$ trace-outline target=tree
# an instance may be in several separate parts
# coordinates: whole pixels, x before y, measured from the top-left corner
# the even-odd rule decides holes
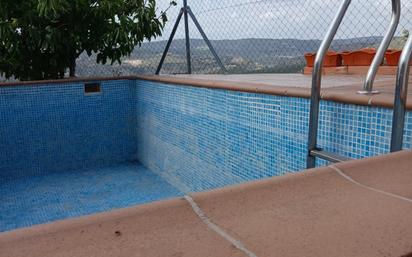
[[[76,66],[76,60],[84,51],[90,56],[95,52],[97,63],[105,64],[109,61],[112,65],[116,62],[121,63],[121,57],[130,55],[134,48],[145,40],[150,40],[155,37],[160,36],[167,20],[166,11],[158,12],[155,0],[23,0],[19,1],[13,0],[0,0],[0,74],[7,78],[14,77],[21,80],[56,79],[63,78],[68,69],[70,76],[75,76]],[[169,7],[176,4],[172,1]]]

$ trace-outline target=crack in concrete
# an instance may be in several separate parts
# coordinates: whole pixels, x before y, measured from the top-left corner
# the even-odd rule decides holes
[[[212,230],[218,234],[233,245],[235,247],[239,250],[243,252],[249,257],[257,257],[257,255],[245,247],[243,243],[229,235],[227,232],[211,221],[209,217],[203,212],[191,196],[186,195],[184,198],[190,205],[196,214],[202,221],[204,223]]]
[[[359,182],[353,179],[349,176],[347,175],[340,169],[334,165],[330,165],[329,167],[335,171],[341,176],[350,182],[358,186],[368,190],[388,196],[394,198],[405,201],[411,203],[412,203],[412,199],[395,194],[378,189],[362,184]]]

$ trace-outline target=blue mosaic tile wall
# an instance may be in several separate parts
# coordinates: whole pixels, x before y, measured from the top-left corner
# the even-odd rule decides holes
[[[138,160],[150,169],[163,177],[176,187],[185,192],[198,191],[220,187],[227,185],[274,176],[306,169],[306,148],[308,125],[309,99],[296,98],[173,85],[143,81],[136,81],[137,137]],[[352,158],[361,158],[389,152],[392,115],[392,111],[388,109],[330,102],[322,102],[320,114],[319,145],[329,151],[339,153]],[[412,138],[412,114],[408,112],[404,148],[411,148]],[[319,161],[317,165],[325,165],[325,161]]]
[[[137,161],[184,192],[200,191],[301,170],[305,168],[309,104],[307,99],[173,85],[143,81],[115,80],[102,83],[102,94],[84,95],[84,83],[7,87],[0,87],[0,172],[2,181],[10,178],[97,167]],[[384,108],[375,108],[330,102],[321,102],[319,145],[328,150],[354,158],[360,158],[389,152],[392,111]],[[408,112],[404,148],[411,148],[412,138],[412,115]]]
[[[34,175],[93,167],[116,163],[131,161],[135,159],[136,147],[134,129],[136,118],[134,114],[135,82],[126,80],[114,80],[100,83],[102,92],[89,95],[85,95],[83,83],[6,87],[0,87],[0,174],[3,181],[9,178]]]

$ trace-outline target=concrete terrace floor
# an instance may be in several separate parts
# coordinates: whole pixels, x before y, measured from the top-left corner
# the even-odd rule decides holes
[[[178,82],[185,82],[199,84],[203,84],[207,87],[219,87],[250,91],[255,90],[258,92],[267,93],[282,94],[285,92],[290,95],[306,97],[310,97],[310,90],[312,83],[312,75],[295,74],[209,74],[205,75],[197,74],[184,75],[186,74],[174,75],[146,76],[146,78],[163,81]],[[371,95],[361,95],[356,93],[360,90],[363,90],[363,85],[365,81],[366,75],[357,74],[349,75],[322,75],[322,94],[327,96],[328,100],[342,100],[349,103],[351,99],[357,103],[366,103],[373,97],[376,103],[380,104],[385,103],[384,105],[392,105],[395,89],[396,79],[396,75],[377,75],[374,82],[374,89],[379,91],[381,94]],[[409,81],[409,95],[412,95],[412,72]],[[412,100],[408,102],[412,103]]]
[[[121,208],[179,196],[182,194],[167,182],[138,163],[126,163],[126,164],[102,168],[52,173],[2,181],[0,185],[0,232],[49,222]]]
[[[182,74],[178,75],[161,75],[164,77],[192,79],[201,80],[206,80],[212,82],[222,81],[226,82],[245,83],[255,83],[270,86],[283,86],[287,87],[310,88],[312,79],[311,75],[295,74],[195,74],[187,75]],[[359,90],[365,78],[363,75],[324,75],[322,78],[322,88],[334,88],[344,86],[348,86],[359,85]],[[386,75],[381,76],[377,76],[376,83],[394,82],[394,76]]]
[[[87,257],[91,256],[146,257],[156,256],[207,257],[223,256],[266,257],[272,256],[305,257],[331,256],[338,257],[371,257],[382,256],[404,257],[412,255],[412,215],[412,150],[398,153],[342,163],[307,171],[207,192],[191,194],[190,197],[180,198],[84,217],[62,221],[4,233],[0,233],[0,257],[30,256],[35,257]]]

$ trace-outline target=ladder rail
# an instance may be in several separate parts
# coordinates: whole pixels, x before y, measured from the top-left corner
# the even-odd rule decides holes
[[[378,70],[382,63],[386,52],[387,51],[392,40],[394,36],[400,20],[401,12],[401,0],[392,0],[392,15],[390,25],[379,47],[370,67],[367,74],[365,82],[363,86],[363,90],[357,92],[360,94],[376,94],[380,92],[376,90],[373,90],[373,86]]]
[[[406,104],[407,99],[409,78],[410,70],[410,64],[412,57],[412,36],[409,37],[405,45],[400,58],[397,71],[396,84],[394,104],[394,108],[392,125],[391,146],[390,151],[393,152],[402,150],[403,139],[405,122]]]
[[[351,3],[351,0],[343,0],[336,15],[325,36],[316,55],[312,76],[311,99],[310,109],[309,130],[308,140],[307,165],[308,168],[313,168],[315,165],[315,155],[312,155],[312,151],[317,149],[317,140],[318,128],[319,114],[320,94],[321,88],[322,70],[325,56],[335,36],[337,31],[341,24]]]

